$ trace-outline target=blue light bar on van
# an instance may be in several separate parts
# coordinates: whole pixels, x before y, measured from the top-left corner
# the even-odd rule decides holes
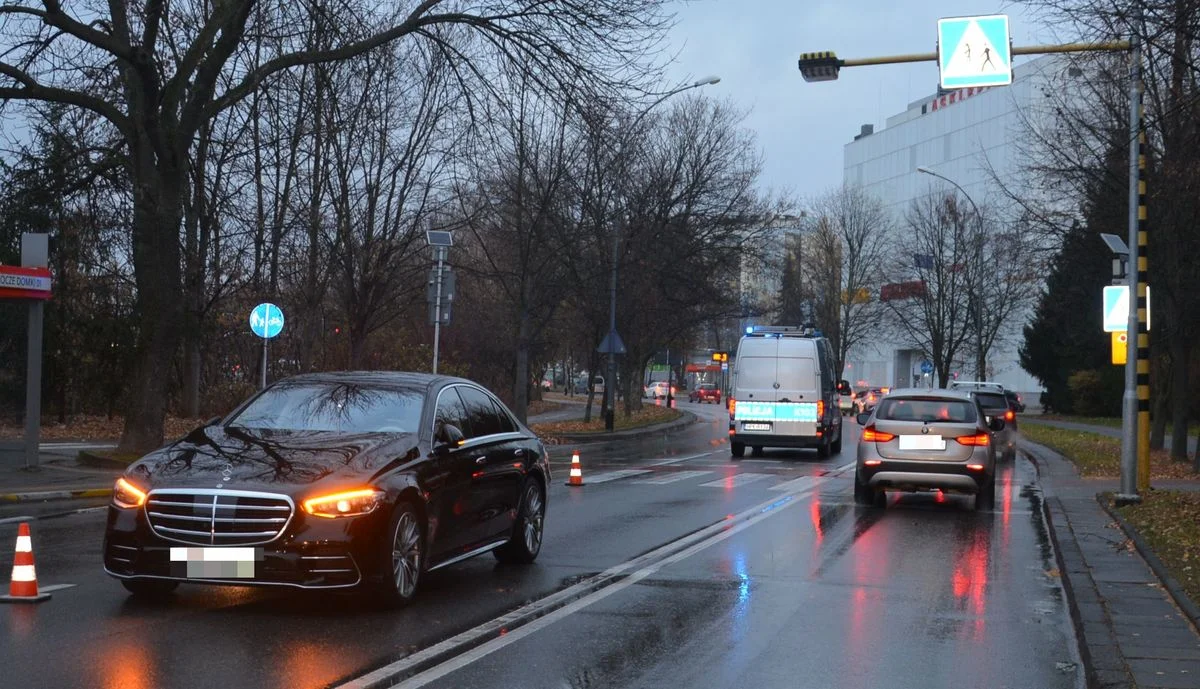
[[[816,402],[806,403],[744,402],[739,400],[736,404],[734,415],[735,420],[743,421],[818,422],[818,406]]]

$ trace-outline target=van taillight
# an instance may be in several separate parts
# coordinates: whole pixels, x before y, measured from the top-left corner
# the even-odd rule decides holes
[[[817,405],[818,416],[818,420],[822,420],[824,416],[825,412],[825,404],[824,400],[818,400]]]
[[[736,405],[736,400],[730,397],[729,402],[729,412],[732,416],[734,414]]]

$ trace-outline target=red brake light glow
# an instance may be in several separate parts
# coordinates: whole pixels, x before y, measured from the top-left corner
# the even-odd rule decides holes
[[[968,464],[967,467],[969,470],[978,471],[982,471],[985,467],[981,464]]]
[[[897,436],[893,434],[877,431],[873,425],[864,428],[862,435],[862,442],[889,442]]]
[[[961,436],[956,439],[960,444],[967,446],[987,446],[990,439],[988,433],[981,433],[967,436]]]
[[[881,460],[865,460],[864,463],[865,466],[878,466],[882,464]]]

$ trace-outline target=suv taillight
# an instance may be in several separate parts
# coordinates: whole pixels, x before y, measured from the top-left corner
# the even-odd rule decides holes
[[[897,436],[893,434],[877,431],[873,425],[864,428],[861,438],[863,442],[889,442]]]

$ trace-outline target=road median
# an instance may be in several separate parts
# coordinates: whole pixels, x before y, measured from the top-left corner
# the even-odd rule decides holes
[[[697,417],[690,412],[654,406],[646,406],[628,418],[619,412],[615,420],[615,429],[611,432],[605,431],[603,418],[597,414],[589,423],[584,423],[582,419],[535,424],[530,428],[547,444],[578,443],[610,440],[616,438],[625,439],[673,431],[696,422]]]

